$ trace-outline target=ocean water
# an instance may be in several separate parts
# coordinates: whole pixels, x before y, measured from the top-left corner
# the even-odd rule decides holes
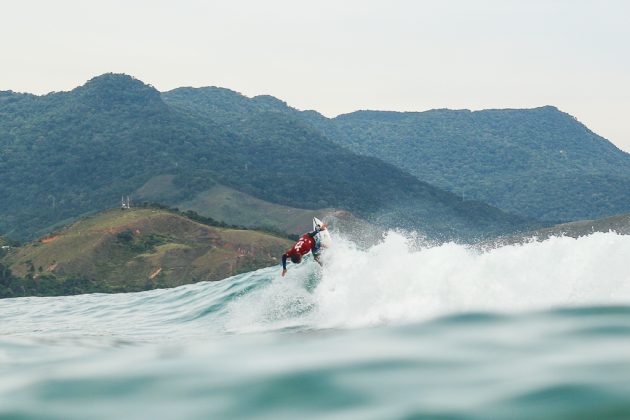
[[[380,244],[365,248],[339,237],[324,257],[324,268],[310,261],[291,267],[283,279],[277,266],[218,281],[142,293],[0,300],[0,418],[108,419],[113,418],[163,419],[291,419],[314,418],[339,419],[575,419],[630,418],[630,237],[604,232],[577,239],[562,237],[482,251],[457,244],[429,246],[413,238],[391,231]]]

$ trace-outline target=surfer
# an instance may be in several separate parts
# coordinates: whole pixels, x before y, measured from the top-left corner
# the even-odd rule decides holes
[[[293,247],[282,255],[282,264],[283,268],[282,275],[283,277],[287,271],[286,264],[288,258],[295,264],[300,263],[303,255],[306,255],[309,251],[313,253],[314,259],[321,265],[319,258],[321,244],[318,235],[320,231],[328,229],[324,223],[319,226],[315,226],[315,230],[304,234],[300,238]]]

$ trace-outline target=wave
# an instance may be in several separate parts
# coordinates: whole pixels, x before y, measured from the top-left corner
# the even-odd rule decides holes
[[[410,418],[420,417],[477,418],[628,418],[630,315],[627,256],[630,249],[630,238],[612,233],[598,233],[578,239],[560,237],[483,251],[456,244],[430,246],[411,235],[389,232],[377,246],[362,246],[339,236],[324,257],[323,269],[310,260],[289,268],[289,275],[280,277],[280,266],[263,269],[216,282],[197,283],[173,289],[114,295],[101,294],[51,298],[21,298],[0,300],[0,418],[163,417],[190,418]]]
[[[389,323],[415,322],[452,314],[472,312],[494,312],[509,313],[561,307],[602,305],[627,305],[630,301],[630,266],[626,263],[630,250],[630,237],[611,233],[597,233],[581,238],[553,237],[544,241],[505,246],[485,251],[453,243],[430,247],[411,235],[389,231],[378,245],[366,247],[339,236],[323,256],[323,269],[310,260],[289,268],[288,276],[280,277],[280,267],[272,267],[240,275],[218,282],[204,282],[171,289],[115,295],[100,294],[52,298],[21,298],[4,300],[1,314],[16,321],[0,328],[2,333],[13,335],[45,334],[50,337],[91,336],[130,342],[167,340],[175,337],[203,337],[214,334],[233,334],[277,330],[311,330],[333,328],[356,328]]]
[[[245,331],[291,325],[302,325],[309,328],[353,328],[393,322],[412,322],[461,312],[506,312],[539,310],[553,307],[626,304],[630,303],[630,265],[626,263],[630,250],[630,237],[611,233],[596,233],[582,238],[554,237],[541,242],[534,241],[482,251],[464,245],[449,243],[438,246],[418,246],[417,238],[390,231],[379,244],[365,249],[346,239],[339,238],[323,258],[324,268],[320,270],[317,266],[291,268],[286,279],[281,279],[271,271],[263,271],[264,275],[276,277],[267,286],[231,303],[229,311],[231,329]],[[313,283],[313,276],[319,282],[309,291],[308,285]]]

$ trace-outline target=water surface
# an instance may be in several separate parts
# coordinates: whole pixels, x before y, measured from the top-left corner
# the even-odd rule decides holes
[[[454,244],[425,248],[399,234],[391,233],[381,244],[366,249],[339,238],[327,255],[324,270],[312,262],[290,267],[288,277],[282,278],[278,267],[256,271],[213,283],[200,283],[167,290],[113,295],[100,294],[53,298],[0,299],[0,418],[288,418],[378,419],[411,418],[529,419],[536,418],[630,418],[630,237],[605,232],[578,239],[556,238],[482,252]]]

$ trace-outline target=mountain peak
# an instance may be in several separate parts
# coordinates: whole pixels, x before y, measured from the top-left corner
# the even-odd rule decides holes
[[[128,88],[134,86],[148,86],[141,81],[129,75],[122,73],[113,73],[109,72],[92,78],[79,88],[101,89],[124,88]]]
[[[154,87],[126,74],[107,73],[91,79],[82,86],[74,90],[99,105],[105,107],[116,105],[128,105],[133,103],[141,105],[145,105],[151,102],[160,101],[160,94]]]

